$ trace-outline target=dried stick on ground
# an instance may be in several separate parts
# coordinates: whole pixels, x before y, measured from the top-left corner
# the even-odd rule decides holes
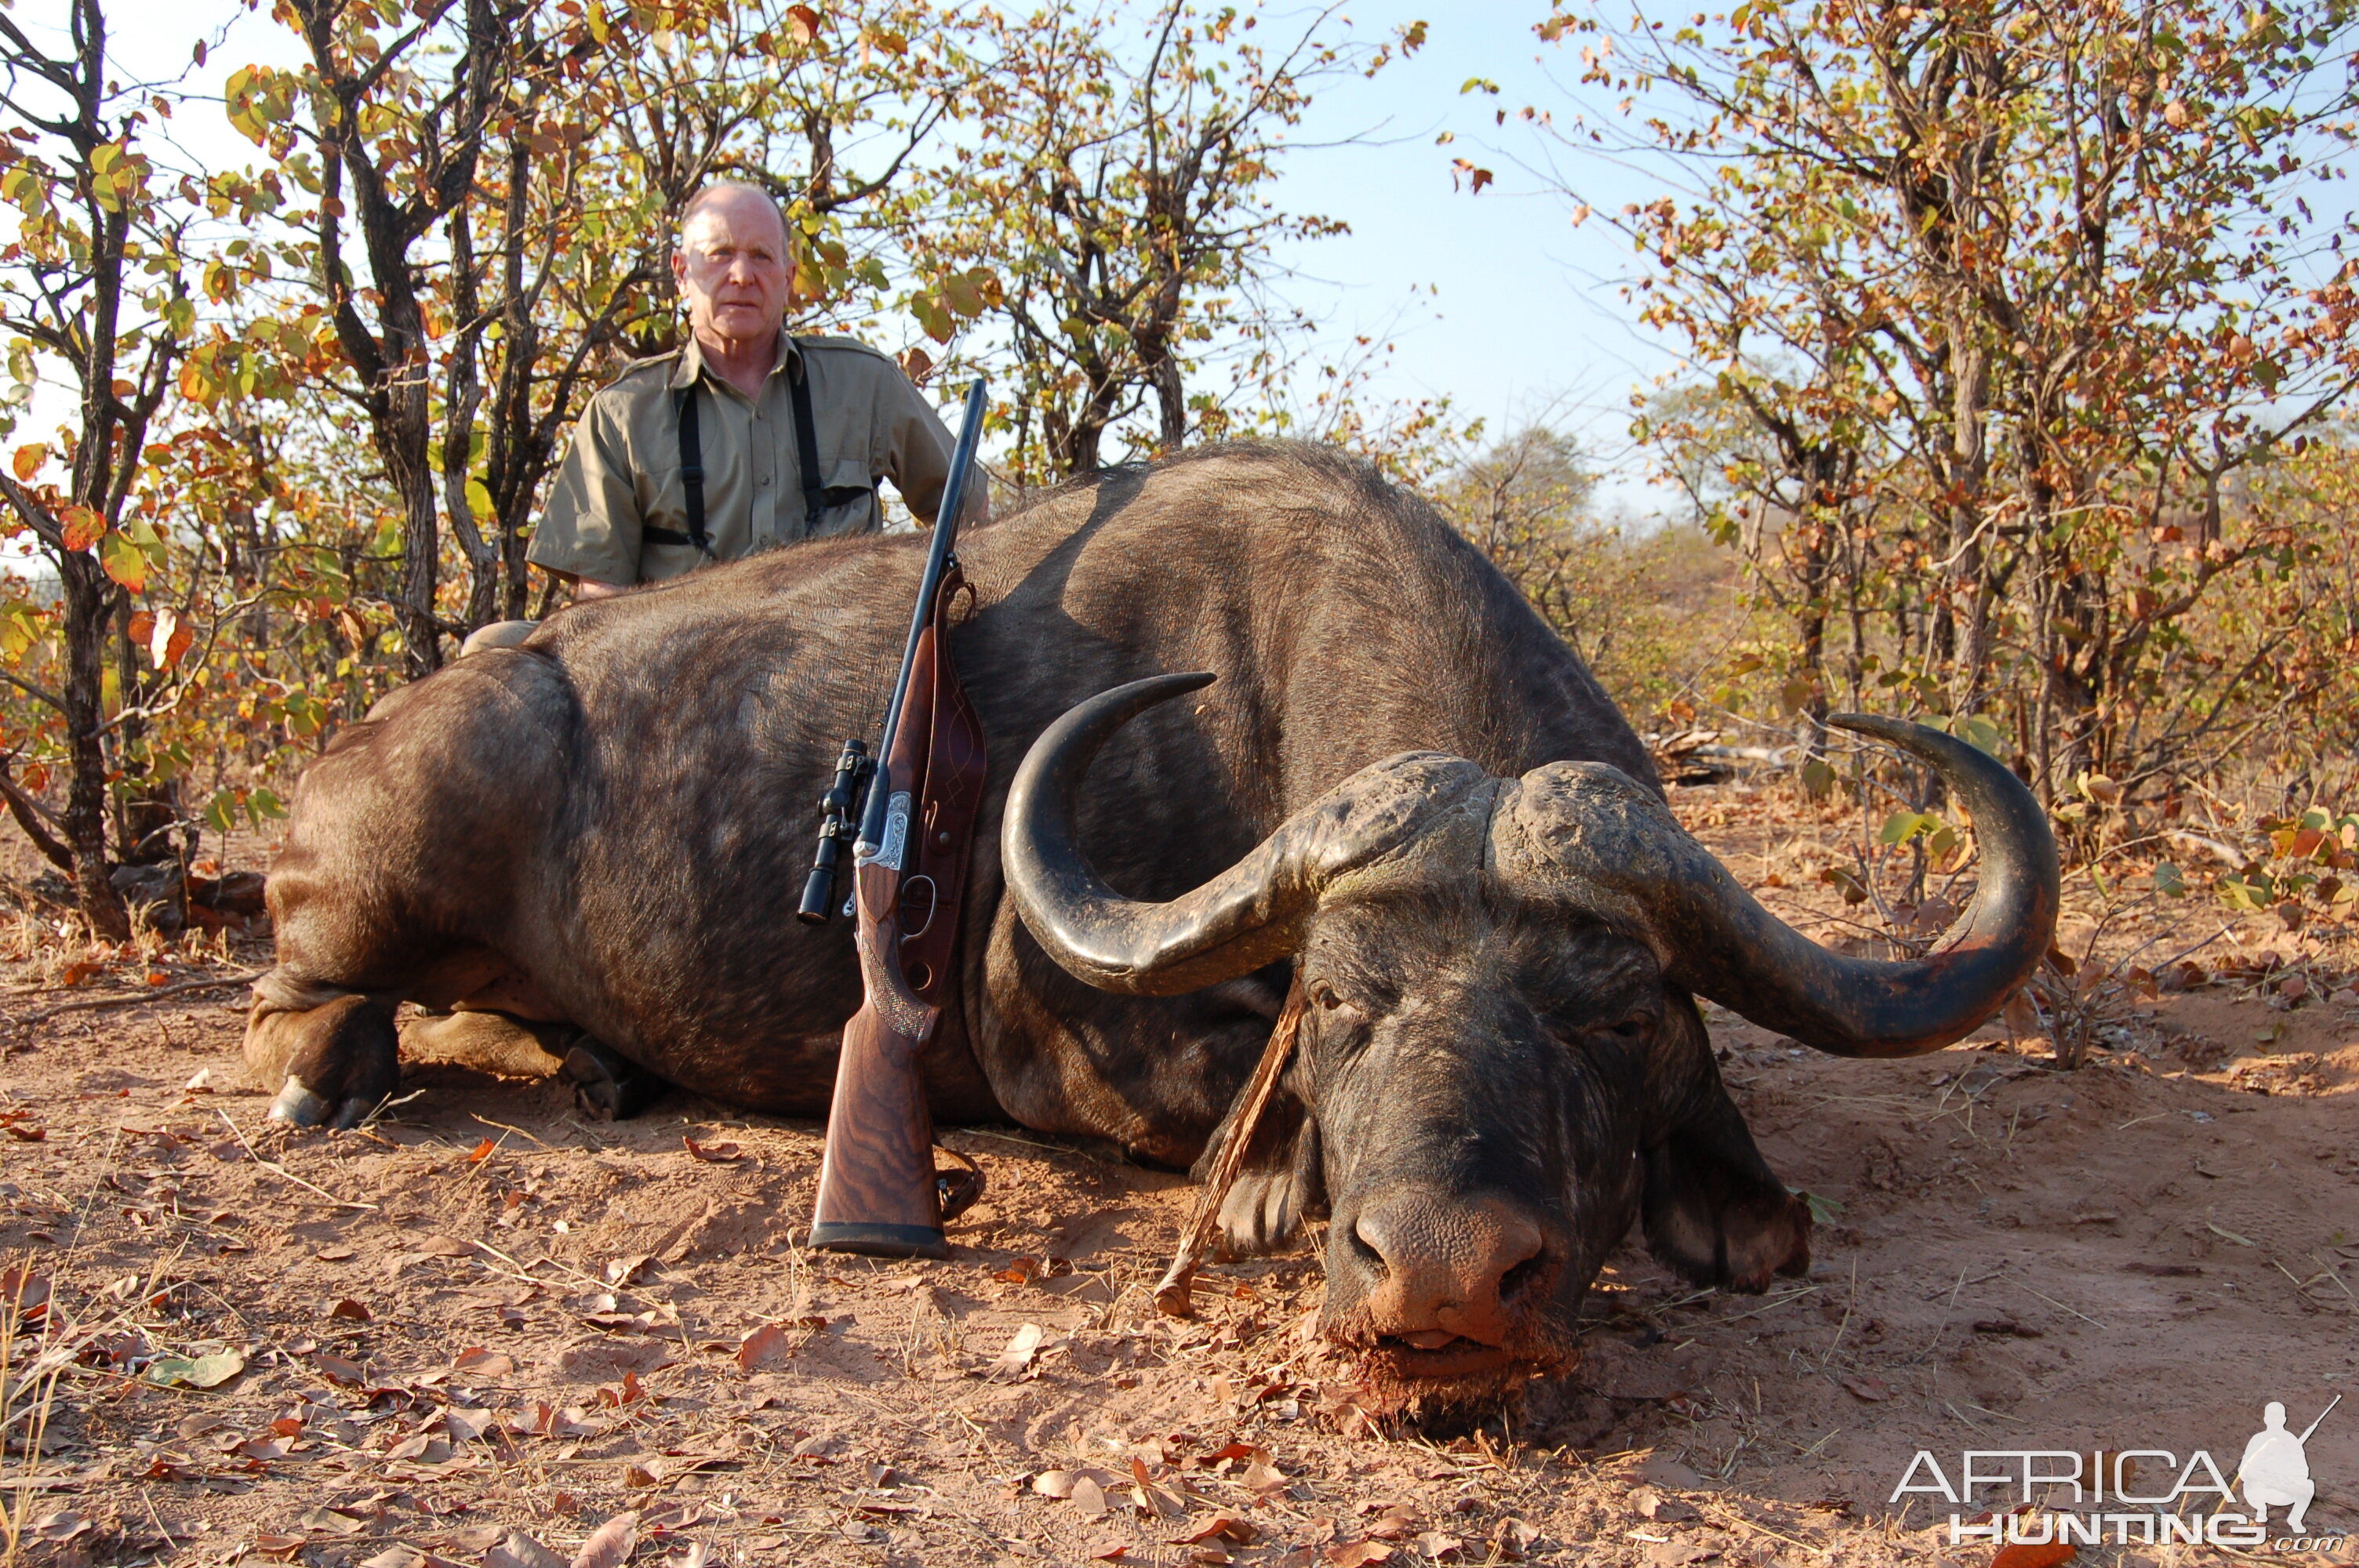
[[[1235,1177],[1275,1085],[1292,1052],[1303,1008],[1303,997],[1299,983],[1290,992],[1207,1179],[1175,1258],[1155,1289],[1157,1308],[1168,1315],[1192,1316],[1192,1279],[1211,1239],[1223,1203]]]

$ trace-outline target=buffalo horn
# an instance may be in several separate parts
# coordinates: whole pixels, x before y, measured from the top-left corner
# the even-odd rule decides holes
[[[1098,989],[1137,994],[1174,995],[1245,975],[1294,951],[1323,890],[1331,881],[1409,841],[1437,812],[1486,781],[1474,763],[1430,752],[1408,752],[1367,767],[1296,814],[1234,865],[1169,903],[1136,902],[1117,893],[1099,878],[1078,849],[1077,810],[1082,781],[1093,757],[1122,726],[1147,708],[1213,682],[1210,674],[1178,674],[1141,680],[1106,691],[1074,707],[1041,734],[1016,772],[1003,822],[1003,867],[1006,883],[1027,929],[1060,966]]]
[[[1611,770],[1586,764],[1555,764],[1529,775],[1513,812],[1538,839],[1538,853],[1553,865],[1562,897],[1597,914],[1636,924],[1652,935],[1670,979],[1763,1026],[1833,1054],[1869,1057],[1914,1055],[1940,1048],[1976,1029],[2028,978],[2049,945],[2059,908],[2060,862],[2045,816],[2026,786],[2000,762],[1950,735],[1900,720],[1841,714],[1828,723],[1886,741],[1931,765],[1971,815],[1982,852],[1981,879],[1959,936],[1943,949],[1914,960],[1883,961],[1847,957],[1823,948],[1766,911],[1703,847],[1679,827],[1658,799]]]

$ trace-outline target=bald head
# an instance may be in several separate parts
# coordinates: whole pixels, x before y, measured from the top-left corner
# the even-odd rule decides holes
[[[770,370],[788,295],[792,270],[787,229],[777,203],[762,189],[741,181],[716,181],[699,190],[683,210],[679,240],[672,258],[674,276],[690,310],[691,329],[708,354],[731,366],[743,359],[755,386]]]
[[[734,226],[741,223],[759,227],[762,216],[766,214],[783,253],[788,244],[788,232],[782,210],[771,193],[753,182],[733,179],[709,181],[691,195],[681,210],[679,246],[685,250],[692,229],[700,216],[717,208],[726,210]]]

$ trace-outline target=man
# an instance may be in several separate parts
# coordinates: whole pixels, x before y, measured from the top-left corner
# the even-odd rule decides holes
[[[792,337],[782,329],[794,261],[778,205],[758,186],[721,180],[701,189],[685,206],[671,269],[690,311],[690,339],[681,350],[641,362],[590,400],[527,557],[592,600],[788,543],[873,531],[881,522],[875,483],[889,478],[913,514],[929,522],[946,484],[954,442],[932,409],[891,359],[850,339]],[[509,621],[478,630],[461,651],[521,643],[535,623]],[[968,525],[987,520],[984,486],[976,475],[969,480]]]

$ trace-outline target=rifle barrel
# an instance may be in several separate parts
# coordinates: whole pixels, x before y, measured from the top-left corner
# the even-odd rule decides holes
[[[2329,1405],[2300,1436],[2298,1441],[2305,1445],[2310,1437],[2323,1421],[2340,1402],[2342,1396],[2339,1392]]]
[[[985,395],[985,383],[978,377],[966,396],[962,427],[953,452],[951,472],[935,519],[930,545],[898,671],[888,705],[882,737],[876,754],[876,773],[869,794],[854,850],[855,862],[873,858],[881,844],[892,787],[889,764],[912,674],[919,635],[933,615],[935,600],[955,540],[967,475],[979,442]]]

